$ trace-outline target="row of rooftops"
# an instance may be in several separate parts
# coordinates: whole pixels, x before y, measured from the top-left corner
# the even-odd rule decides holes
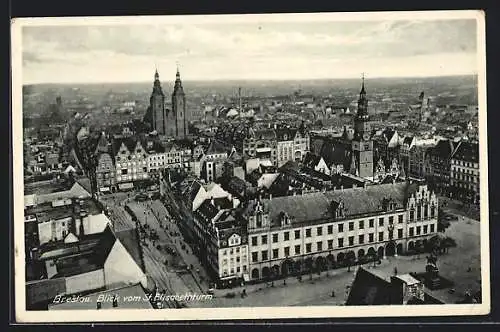
[[[216,136],[227,141],[234,142],[239,142],[248,139],[270,140],[275,141],[289,141],[294,139],[298,133],[304,136],[308,136],[308,129],[303,125],[298,127],[284,126],[273,128],[254,128],[252,124],[248,123],[242,123],[235,125],[229,123],[229,124],[219,127]]]
[[[93,271],[102,268],[117,238],[108,224],[103,232],[81,236],[75,241],[67,241],[67,239],[45,243],[38,248],[38,261],[54,260],[57,268],[57,274],[51,278],[66,277]],[[67,237],[75,236],[70,233]]]
[[[57,220],[74,216],[76,212],[79,214],[84,211],[87,215],[96,215],[101,213],[102,211],[98,204],[94,200],[89,198],[83,199],[74,198],[68,200],[72,203],[55,207],[52,202],[48,202],[25,208],[25,215],[36,215],[38,222],[41,223],[53,220]]]

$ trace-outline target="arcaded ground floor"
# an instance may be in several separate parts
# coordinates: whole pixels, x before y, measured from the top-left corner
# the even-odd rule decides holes
[[[434,234],[406,239],[398,239],[398,240],[367,244],[345,249],[337,249],[315,254],[300,256],[296,256],[283,259],[250,264],[249,272],[252,282],[265,281],[291,276],[295,276],[307,273],[317,273],[329,270],[370,263],[371,262],[377,264],[381,260],[388,257],[404,255],[409,252],[415,253],[417,248],[422,252],[427,242]]]
[[[272,287],[270,283],[262,283],[229,289],[216,289],[213,300],[200,302],[189,302],[188,307],[230,307],[283,306],[336,305],[344,305],[346,290],[351,284],[354,279],[356,267],[343,267],[309,275],[302,275],[302,281],[292,276],[275,280]],[[453,221],[444,235],[454,238],[458,247],[450,249],[448,253],[439,256],[437,264],[442,276],[454,282],[454,292],[450,292],[450,288],[433,291],[434,296],[448,303],[453,303],[462,300],[466,291],[474,293],[480,290],[481,282],[481,272],[479,222],[466,218],[460,217],[457,221]],[[425,271],[426,258],[425,254],[408,256],[388,256],[381,260],[381,264],[365,263],[365,267],[391,274],[397,269],[398,274]],[[244,288],[247,296],[240,297]],[[331,297],[333,291],[336,297]]]

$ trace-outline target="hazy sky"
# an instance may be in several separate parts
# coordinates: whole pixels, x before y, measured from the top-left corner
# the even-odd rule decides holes
[[[197,23],[196,19],[190,19],[183,22],[134,25],[40,26],[22,27],[23,84],[50,82],[120,82],[151,81],[157,65],[162,80],[174,81],[176,62],[180,64],[181,75],[184,80],[227,79],[295,79],[360,77],[363,71],[369,77],[398,77],[456,75],[477,73],[476,21],[472,19],[420,21],[331,21],[271,22],[261,21],[224,24],[223,19],[214,23]]]

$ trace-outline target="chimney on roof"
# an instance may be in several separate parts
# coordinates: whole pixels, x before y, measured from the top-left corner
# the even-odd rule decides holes
[[[344,186],[342,185],[341,184],[340,188],[343,193],[344,190]]]
[[[269,196],[269,200],[272,200],[272,193],[270,193]]]

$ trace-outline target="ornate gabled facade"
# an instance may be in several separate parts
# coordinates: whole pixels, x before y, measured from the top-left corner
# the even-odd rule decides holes
[[[96,170],[96,180],[97,188],[98,192],[103,193],[108,192],[112,192],[116,191],[116,184],[115,167],[112,153],[111,144],[107,138],[105,133],[103,132],[100,137],[96,148],[95,155],[97,159]]]
[[[145,147],[139,138],[126,138],[124,139],[115,139],[113,147],[116,170],[116,181],[119,189],[129,189],[134,187],[134,182],[137,181],[146,180],[149,178],[148,169],[148,154]]]
[[[242,214],[248,222],[250,268],[250,277],[254,280],[283,276],[336,266],[344,266],[359,261],[366,261],[404,253],[425,244],[437,231],[437,197],[426,185],[412,184],[404,182],[341,190],[314,193],[297,196],[288,196],[269,199],[251,201]]]

